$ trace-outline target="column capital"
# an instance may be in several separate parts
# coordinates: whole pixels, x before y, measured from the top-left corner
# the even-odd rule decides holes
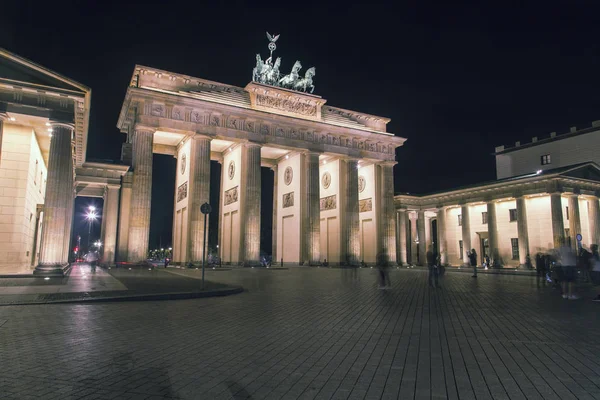
[[[254,142],[247,142],[243,143],[243,146],[249,148],[262,148],[263,146],[262,144]]]
[[[61,122],[55,122],[51,121],[50,123],[50,127],[54,129],[55,128],[63,128],[68,129],[72,131],[76,128],[75,127],[73,124]]]
[[[207,140],[211,141],[212,139],[213,138],[205,134],[198,133],[194,133],[194,134],[189,136],[191,139],[196,140]]]
[[[137,124],[133,127],[133,131],[136,133],[137,133],[141,132],[154,134],[155,133],[157,129],[154,127],[149,127],[144,125],[138,124]]]
[[[396,161],[392,161],[386,160],[388,161],[380,161],[376,162],[376,164],[382,166],[386,166],[393,167],[399,163]]]

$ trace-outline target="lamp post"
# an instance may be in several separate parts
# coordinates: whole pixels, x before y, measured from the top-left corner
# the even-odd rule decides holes
[[[212,207],[207,203],[203,203],[205,204],[202,204],[200,209],[202,213],[203,215],[204,213],[204,227],[203,248],[202,271],[202,290],[204,290],[205,284],[205,278],[204,280],[205,272],[206,247],[207,227],[207,220],[208,214],[212,211]]]
[[[91,229],[93,222],[97,219],[97,215],[95,211],[97,209],[93,206],[89,206],[88,209],[88,213],[86,214],[86,218],[88,221],[88,241],[87,245],[88,253],[90,249],[91,233]]]

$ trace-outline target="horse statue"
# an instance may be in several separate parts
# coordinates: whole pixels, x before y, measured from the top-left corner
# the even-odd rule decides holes
[[[293,85],[293,89],[299,91],[307,92],[310,87],[310,93],[313,93],[314,87],[312,79],[315,75],[316,71],[315,67],[311,67],[305,72],[305,77],[296,81]]]
[[[253,70],[252,77],[252,81],[259,82],[264,69],[265,65],[260,56],[260,54],[256,54],[256,66]]]
[[[299,78],[299,71],[302,67],[300,61],[296,61],[294,65],[290,74],[285,76],[278,81],[279,86],[286,88],[292,88],[296,82]]]
[[[278,57],[275,62],[273,66],[269,68],[261,75],[261,82],[270,85],[276,85],[279,80],[280,76],[279,68],[281,64],[281,59],[282,58]],[[269,65],[270,67],[270,62]]]

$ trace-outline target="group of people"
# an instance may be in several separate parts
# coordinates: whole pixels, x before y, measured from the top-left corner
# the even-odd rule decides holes
[[[537,253],[535,257],[535,265],[537,280],[537,286],[545,286],[547,282],[552,284],[556,288],[561,288],[562,299],[576,300],[580,298],[574,291],[574,286],[579,274],[581,274],[583,279],[590,281],[596,284],[600,284],[596,279],[598,274],[600,274],[600,255],[598,251],[598,245],[591,245],[591,252],[581,246],[577,252],[570,246],[563,243],[560,248],[553,252],[545,254]],[[600,294],[593,301],[600,302]]]

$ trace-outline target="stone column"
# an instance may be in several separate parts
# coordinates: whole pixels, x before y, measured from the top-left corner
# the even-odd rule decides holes
[[[240,217],[244,221],[242,225],[242,236],[243,250],[241,259],[245,265],[258,265],[260,262],[260,225],[261,200],[261,146],[254,143],[247,143],[242,149],[242,183],[241,187],[244,204]]]
[[[590,245],[597,244],[600,237],[600,224],[598,219],[600,218],[600,207],[599,200],[597,196],[593,196],[588,199],[589,205],[589,211],[590,237]]]
[[[406,225],[407,218],[407,214],[405,210],[398,210],[397,215],[397,221],[398,243],[398,248],[397,252],[398,256],[398,264],[402,266],[408,264],[407,243],[407,223]]]
[[[396,223],[394,201],[394,188],[393,167],[396,163],[386,162],[379,166],[381,173],[381,199],[380,229],[381,240],[378,241],[381,243],[382,261],[387,264],[396,263],[397,258],[396,249]]]
[[[520,196],[516,198],[517,220],[518,235],[519,247],[519,261],[520,265],[525,265],[526,261],[526,258],[529,253],[529,245],[528,232],[527,219],[526,200],[524,196]]]
[[[462,231],[463,254],[461,256],[464,265],[469,265],[469,261],[466,253],[472,249],[471,244],[470,216],[469,209],[469,205],[467,204],[461,206]],[[489,214],[488,219],[489,221]]]
[[[273,198],[273,205],[272,228],[272,261],[273,265],[276,265],[278,259],[277,256],[277,234],[278,212],[278,167],[279,166],[275,165],[271,167],[274,173]]]
[[[2,149],[3,135],[4,121],[8,120],[9,118],[7,114],[3,112],[0,112],[0,161],[1,163],[2,155]]]
[[[418,248],[416,241],[418,237],[417,225],[416,218],[417,218],[416,213],[411,212],[407,217],[409,224],[409,229],[411,233],[411,240],[409,244],[410,250],[410,264],[415,265],[417,264],[418,252],[417,250]]]
[[[74,203],[75,195],[71,189],[71,200],[67,203],[66,216],[65,227],[64,232],[65,236],[64,249],[64,257],[68,262],[70,258],[71,252],[71,246],[70,248],[71,241],[72,225],[74,214]]]
[[[106,227],[106,207],[108,191],[108,187],[105,186],[104,189],[103,199],[103,203],[101,219],[101,231],[99,240],[104,246],[105,241]],[[104,247],[103,245],[101,252],[100,250],[99,255],[102,256]]]
[[[219,210],[218,223],[218,237],[217,242],[219,247],[218,254],[221,261],[223,257],[223,209],[224,183],[225,183],[224,179],[225,175],[224,166],[224,162],[223,157],[218,161],[220,165],[220,169],[219,204],[218,212]]]
[[[427,245],[428,245],[426,237],[425,226],[425,213],[423,210],[419,210],[417,216],[417,224],[418,246],[418,265],[427,265],[427,260],[426,256],[427,252]]]
[[[437,223],[438,245],[441,265],[446,265],[448,260],[447,259],[447,250],[446,227],[446,214],[447,210],[446,207],[442,207],[438,210],[437,217]]]
[[[117,258],[118,261],[127,261],[128,257],[128,248],[129,226],[133,177],[133,172],[128,172],[122,177],[121,184],[121,188],[119,209],[118,218],[118,235]]]
[[[340,167],[345,166],[345,180],[344,184],[345,188],[345,215],[341,217],[345,219],[343,225],[345,229],[344,236],[344,247],[346,251],[345,258],[342,256],[341,263],[354,266],[358,265],[360,250],[360,244],[359,237],[360,233],[359,226],[359,211],[358,188],[358,164],[357,160],[348,159],[340,163]]]
[[[102,259],[105,264],[114,264],[116,251],[117,230],[119,209],[119,195],[120,190],[118,186],[109,186],[105,197],[104,206],[104,213],[105,222],[104,220],[105,227],[103,243],[103,255]]]
[[[498,266],[502,261],[499,252],[498,236],[496,216],[496,203],[493,201],[487,201],[488,235],[488,239],[490,255],[490,258],[493,265]]]
[[[188,242],[190,246],[189,256],[192,262],[201,263],[203,259],[204,243],[204,216],[200,209],[201,205],[210,201],[210,154],[211,140],[205,136],[196,135],[191,139],[190,148],[190,178],[189,176],[190,188],[188,208],[190,217],[189,221]]]
[[[150,218],[151,204],[153,145],[153,131],[142,129],[136,129],[133,136],[132,151],[133,184],[132,186],[128,244],[128,261],[133,262],[139,262],[144,261],[147,257],[149,241]]]
[[[53,124],[53,134],[50,144],[46,190],[42,231],[42,237],[39,264],[34,272],[36,274],[62,274],[68,264],[65,255],[65,241],[68,241],[65,229],[69,211],[72,210],[72,189],[73,183],[71,138],[73,126],[65,124]]]
[[[320,265],[320,191],[319,168],[319,153],[306,153],[304,157],[305,185],[305,199],[304,206],[305,210],[304,215],[305,219],[303,232],[305,249],[304,253],[305,257],[305,265]]]
[[[561,193],[557,192],[550,195],[551,201],[551,207],[552,229],[553,235],[554,247],[557,248],[564,244],[564,226],[562,208]]]
[[[577,250],[577,240],[576,238],[577,234],[581,234],[581,227],[578,194],[573,194],[568,196],[569,218],[569,226],[571,241],[571,245],[573,249]]]

